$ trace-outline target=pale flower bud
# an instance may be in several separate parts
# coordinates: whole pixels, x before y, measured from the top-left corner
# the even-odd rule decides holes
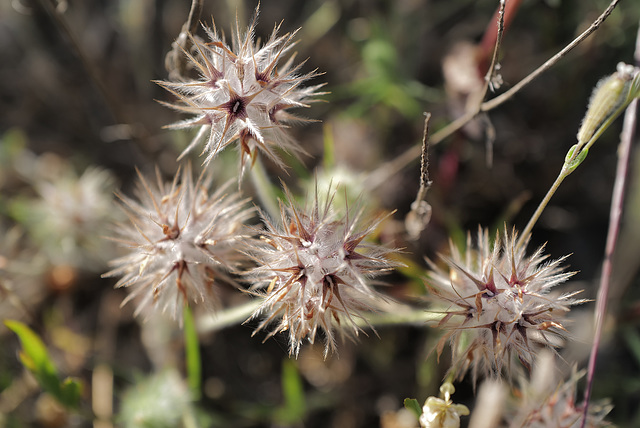
[[[609,76],[604,78],[599,81],[593,91],[588,108],[577,136],[578,144],[585,144],[590,140],[600,125],[611,115],[624,99],[626,92],[624,89],[626,85],[633,77],[634,67],[621,62],[617,67],[617,71]]]
[[[426,428],[460,428],[460,416],[464,416],[469,414],[469,410],[466,406],[459,404],[454,404],[451,399],[451,395],[456,391],[454,387],[451,383],[447,382],[440,387],[441,397],[444,398],[429,397],[426,401],[423,407],[423,412],[419,419],[421,427]]]

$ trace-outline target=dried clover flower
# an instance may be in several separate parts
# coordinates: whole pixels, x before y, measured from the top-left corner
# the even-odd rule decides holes
[[[296,32],[278,35],[280,25],[276,25],[271,35],[263,45],[255,41],[254,33],[258,12],[256,8],[256,13],[248,29],[242,35],[237,21],[231,48],[214,28],[204,28],[210,40],[206,44],[190,35],[194,50],[193,54],[184,52],[199,74],[199,79],[180,82],[157,82],[180,99],[178,104],[164,104],[193,117],[168,126],[175,129],[199,127],[199,131],[181,157],[206,139],[203,153],[208,153],[204,163],[208,164],[218,153],[233,142],[238,141],[241,154],[241,168],[243,172],[247,158],[253,158],[257,147],[281,167],[285,167],[273,148],[279,147],[296,155],[304,151],[286,132],[287,125],[304,120],[289,113],[290,108],[306,107],[322,85],[302,87],[303,82],[318,75],[314,72],[303,74],[299,72],[302,64],[294,65],[295,55],[291,55],[285,62],[281,62],[295,44],[293,40]]]
[[[154,187],[139,173],[140,179],[136,199],[119,196],[131,223],[120,225],[116,240],[130,249],[129,254],[110,262],[115,268],[103,276],[121,276],[115,287],[131,287],[132,291],[123,304],[135,298],[140,300],[136,315],[147,308],[156,306],[163,312],[169,312],[175,318],[179,318],[182,308],[190,302],[202,303],[211,308],[215,301],[215,284],[221,280],[234,283],[227,273],[236,267],[242,256],[236,249],[238,242],[242,237],[239,233],[241,226],[252,214],[252,209],[245,207],[247,201],[242,199],[238,193],[227,193],[228,185],[210,194],[212,175],[202,173],[197,180],[193,181],[191,167],[187,166],[182,172],[178,171],[172,183],[163,183],[160,173],[156,170],[157,182]]]
[[[275,328],[268,334],[268,338],[280,332],[288,331],[290,345],[289,353],[298,355],[302,341],[306,339],[313,344],[318,328],[323,331],[326,339],[325,358],[330,350],[335,351],[335,330],[355,336],[360,332],[355,318],[362,318],[361,311],[378,309],[382,296],[369,285],[368,279],[396,266],[387,256],[393,250],[363,242],[375,229],[383,218],[359,221],[359,217],[339,216],[331,209],[332,198],[328,197],[321,207],[317,193],[311,211],[303,212],[295,206],[291,196],[287,191],[287,204],[280,203],[280,224],[275,224],[263,215],[266,227],[261,240],[254,243],[248,251],[259,265],[247,275],[254,281],[254,289],[266,291],[256,293],[265,299],[251,318],[265,314],[265,318],[257,327],[256,332],[275,321]]]
[[[112,252],[100,236],[107,232],[105,225],[120,219],[111,208],[113,204],[113,194],[116,180],[110,171],[95,167],[86,169],[79,177],[68,164],[63,164],[62,169],[51,177],[41,176],[34,179],[34,187],[39,194],[40,198],[32,201],[27,208],[27,217],[29,228],[43,250],[54,264],[69,264],[73,266],[99,270],[103,269]]]
[[[531,379],[523,379],[521,386],[513,401],[509,403],[511,408],[507,413],[506,418],[509,422],[508,428],[524,427],[533,428],[580,428],[584,411],[583,404],[576,404],[576,389],[578,381],[584,376],[584,371],[577,371],[574,367],[568,379],[564,380],[558,380],[558,370],[555,363],[555,356],[550,352],[546,352],[540,355]],[[601,403],[591,403],[588,412],[585,427],[590,428],[597,428],[611,426],[603,419],[611,410],[613,406]]]
[[[572,305],[583,302],[572,298],[577,293],[551,294],[551,289],[571,277],[574,273],[566,271],[560,266],[564,258],[548,261],[548,256],[543,255],[543,247],[538,248],[532,255],[527,256],[525,252],[528,239],[518,248],[516,231],[505,233],[504,239],[497,234],[494,244],[490,241],[488,231],[479,230],[475,245],[468,234],[467,247],[463,252],[451,243],[451,258],[443,257],[448,265],[446,270],[429,261],[432,268],[427,285],[439,307],[445,306],[439,326],[447,330],[437,346],[439,356],[448,340],[451,344],[453,356],[452,370],[461,379],[470,367],[475,381],[480,371],[495,376],[501,375],[503,368],[510,368],[512,357],[516,355],[525,367],[530,368],[536,352],[543,345],[554,347],[559,345],[566,331],[561,323],[563,317]]]

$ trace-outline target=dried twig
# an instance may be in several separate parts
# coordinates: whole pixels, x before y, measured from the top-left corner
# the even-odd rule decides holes
[[[184,24],[176,40],[172,45],[172,50],[168,52],[165,58],[165,67],[169,73],[170,80],[179,80],[185,76],[187,69],[187,59],[183,52],[189,52],[192,46],[192,40],[188,34],[194,34],[197,30],[197,26],[200,21],[203,5],[203,0],[192,0],[190,11],[187,20]]]
[[[590,27],[543,64],[507,91],[500,95],[479,105],[476,109],[471,110],[434,134],[430,140],[431,146],[436,145],[457,131],[482,112],[490,111],[505,102],[543,73],[549,69],[600,27],[600,26],[616,7],[620,0],[612,0],[604,12],[592,23]],[[392,176],[417,159],[421,152],[421,147],[416,145],[410,148],[395,159],[388,162],[372,174],[368,182],[370,188],[375,188],[387,181]],[[495,42],[499,43],[500,37]]]
[[[425,113],[424,131],[422,145],[420,184],[416,199],[411,206],[411,210],[407,215],[405,219],[405,225],[409,238],[414,240],[418,239],[421,233],[429,223],[431,216],[431,207],[426,201],[426,194],[432,183],[429,179],[428,168],[429,164],[428,155],[428,140],[429,122],[431,117],[431,113]]]

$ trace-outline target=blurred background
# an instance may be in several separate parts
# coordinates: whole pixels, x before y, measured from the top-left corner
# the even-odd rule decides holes
[[[119,308],[127,291],[113,288],[114,278],[100,278],[117,251],[104,236],[112,235],[110,225],[121,216],[112,192],[131,193],[136,167],[146,174],[157,166],[169,178],[177,169],[176,157],[190,141],[190,133],[162,129],[182,117],[156,102],[174,100],[152,80],[166,80],[165,58],[189,14],[189,0],[8,0],[0,3],[0,306],[0,319],[21,319],[41,335],[61,374],[82,378],[87,406],[96,414],[117,416],[96,422],[81,413],[67,413],[42,391],[18,361],[19,339],[0,324],[0,426],[138,426],[128,416],[128,404],[138,399],[191,407],[200,426],[404,427],[400,411],[404,398],[436,395],[447,367],[446,354],[439,365],[432,351],[439,332],[426,325],[379,327],[376,332],[339,344],[339,354],[322,360],[323,345],[305,346],[297,360],[289,360],[285,336],[262,342],[263,335],[250,336],[255,324],[239,325],[201,335],[203,391],[199,402],[181,401],[184,373],[182,332],[173,322],[157,317],[144,322],[134,318],[132,304]],[[256,32],[264,40],[282,20],[281,32],[298,31],[298,60],[309,58],[302,70],[324,72],[310,84],[326,82],[324,101],[297,113],[320,121],[290,130],[310,155],[300,160],[285,158],[292,168],[286,174],[266,163],[275,183],[280,178],[302,195],[314,174],[346,177],[374,210],[397,211],[379,234],[382,242],[404,248],[410,268],[386,277],[384,291],[403,303],[422,305],[424,262],[479,225],[496,230],[506,222],[522,229],[555,178],[578,129],[593,87],[621,61],[632,62],[640,11],[639,2],[622,2],[597,32],[513,98],[430,149],[430,177],[433,183],[427,198],[433,209],[431,221],[417,242],[406,239],[402,224],[419,187],[419,158],[395,172],[386,164],[421,142],[425,110],[432,113],[431,134],[465,113],[470,95],[482,85],[482,73],[493,46],[482,41],[495,27],[496,0],[352,0],[330,1],[263,0]],[[585,289],[583,297],[594,298],[604,249],[620,128],[619,122],[600,139],[580,168],[565,181],[533,231],[532,247],[544,244],[552,259],[569,254],[570,269],[578,271],[568,288]],[[640,372],[640,188],[635,157],[626,205],[623,232],[616,259],[609,315],[596,377],[594,398],[609,398],[615,406],[608,419],[622,427],[639,426]],[[500,55],[500,93],[510,88],[586,29],[609,4],[600,0],[524,0],[511,9]],[[202,20],[231,35],[236,19],[244,31],[257,2],[205,0]],[[569,365],[587,366],[594,303],[572,310],[571,342],[563,354]],[[234,176],[237,153],[228,149],[217,173],[220,183]],[[473,385],[466,381],[457,386],[455,400],[473,408]],[[384,177],[379,185],[367,186],[363,177]],[[226,304],[243,303],[229,292]],[[323,154],[330,140],[331,163]]]

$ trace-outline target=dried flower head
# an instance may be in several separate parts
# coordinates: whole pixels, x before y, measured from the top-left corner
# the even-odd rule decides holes
[[[157,82],[180,99],[178,104],[166,104],[170,107],[194,116],[169,126],[174,129],[200,127],[197,135],[183,153],[181,157],[205,139],[206,143],[202,154],[207,153],[205,164],[209,163],[218,153],[233,142],[238,141],[241,154],[241,167],[244,171],[245,159],[255,157],[255,148],[259,149],[282,167],[285,167],[273,148],[278,147],[296,154],[302,152],[301,148],[286,132],[287,125],[302,120],[289,112],[291,108],[304,107],[315,96],[320,94],[316,91],[322,86],[302,87],[302,83],[318,74],[315,72],[300,74],[301,64],[294,65],[295,54],[283,63],[279,63],[295,44],[293,40],[296,32],[278,35],[280,25],[276,25],[271,35],[263,45],[255,41],[254,34],[258,12],[258,8],[248,29],[242,34],[237,21],[231,48],[227,45],[223,37],[219,35],[215,27],[205,29],[210,41],[205,44],[190,35],[194,48],[194,53],[184,52],[200,75],[198,80],[179,82]]]
[[[515,399],[508,402],[510,408],[505,416],[509,423],[508,428],[524,427],[533,428],[580,428],[583,415],[583,404],[576,403],[576,390],[578,381],[584,376],[585,371],[577,371],[574,367],[568,379],[563,380],[555,363],[555,356],[550,352],[545,352],[539,357],[531,379],[523,379],[520,388],[515,395]],[[585,428],[597,428],[611,426],[604,419],[611,410],[613,406],[603,403],[590,403]]]
[[[116,180],[110,171],[99,168],[88,168],[81,175],[77,175],[68,163],[61,163],[59,171],[51,176],[41,176],[34,178],[34,186],[41,197],[29,203],[27,211],[27,220],[30,231],[43,250],[54,264],[67,264],[85,269],[103,270],[109,257],[113,252],[100,237],[106,232],[105,225],[118,220],[119,216],[111,208],[113,204],[113,194]]]
[[[330,349],[335,350],[334,330],[339,327],[355,337],[359,332],[355,318],[362,318],[360,311],[377,309],[382,297],[368,283],[367,279],[393,268],[395,264],[386,257],[392,250],[373,244],[365,243],[364,239],[375,230],[382,218],[367,221],[363,229],[359,229],[359,218],[349,218],[348,210],[344,217],[338,216],[331,208],[332,198],[328,197],[322,207],[318,200],[317,191],[313,206],[309,212],[303,212],[296,207],[290,195],[287,191],[288,202],[280,204],[280,224],[276,225],[263,215],[266,227],[261,240],[253,244],[249,252],[259,265],[248,274],[255,284],[253,289],[267,289],[257,293],[265,299],[252,317],[265,313],[265,318],[257,328],[256,333],[277,318],[276,325],[267,338],[284,331],[289,332],[290,354],[298,355],[301,343],[306,338],[313,344],[318,329],[323,330],[326,338],[325,358]]]
[[[528,239],[518,247],[516,231],[501,237],[497,233],[495,242],[491,242],[487,231],[479,230],[475,245],[468,234],[466,251],[461,251],[451,243],[451,258],[443,257],[449,267],[444,269],[429,261],[432,268],[427,285],[435,302],[443,308],[443,318],[438,325],[448,330],[437,346],[439,356],[446,342],[451,342],[453,357],[452,371],[461,379],[470,367],[475,381],[479,371],[496,376],[500,375],[504,368],[510,369],[512,357],[517,356],[525,367],[530,368],[536,352],[540,346],[554,347],[560,345],[565,331],[561,322],[571,305],[583,302],[572,298],[577,293],[551,294],[551,289],[571,277],[574,273],[565,271],[560,265],[564,258],[549,262],[541,247],[528,257],[525,252]]]
[[[140,179],[136,199],[119,196],[131,223],[119,225],[117,241],[131,250],[129,254],[111,262],[115,268],[103,276],[122,276],[115,287],[132,287],[132,291],[123,304],[134,298],[141,298],[136,314],[151,306],[159,308],[163,312],[169,311],[174,318],[178,318],[184,305],[190,302],[201,302],[211,308],[215,302],[214,285],[221,280],[234,283],[227,273],[236,267],[242,256],[236,249],[241,237],[240,228],[252,213],[238,193],[227,193],[229,183],[210,195],[212,175],[202,173],[194,183],[191,167],[187,166],[176,174],[173,182],[163,183],[160,173],[156,170],[157,182],[154,187],[139,173]]]

